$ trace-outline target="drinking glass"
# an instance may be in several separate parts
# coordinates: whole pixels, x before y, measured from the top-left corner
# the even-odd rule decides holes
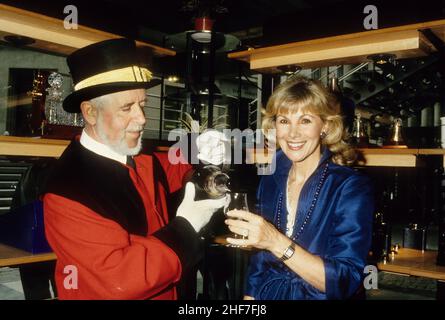
[[[247,194],[245,193],[233,192],[234,193],[230,193],[230,202],[225,212],[227,214],[228,211],[233,210],[242,210],[249,211],[247,199]],[[232,233],[228,235],[233,238],[244,239],[247,237],[232,232]],[[237,218],[229,217],[232,219],[236,219]]]

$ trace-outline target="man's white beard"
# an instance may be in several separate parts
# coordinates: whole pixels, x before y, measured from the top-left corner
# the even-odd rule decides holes
[[[108,138],[103,129],[103,120],[100,114],[97,121],[96,132],[101,139],[105,145],[106,145],[116,152],[122,155],[129,156],[133,156],[139,154],[142,147],[142,132],[135,147],[129,148],[125,139],[125,130],[121,131],[120,136],[115,142],[111,142]]]

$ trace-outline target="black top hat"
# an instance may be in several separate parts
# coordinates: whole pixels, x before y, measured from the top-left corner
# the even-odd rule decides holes
[[[80,113],[80,105],[82,101],[86,101],[100,96],[116,92],[127,90],[152,87],[160,83],[160,80],[151,80],[151,72],[140,64],[137,53],[135,42],[124,38],[107,40],[90,45],[75,51],[66,59],[71,73],[74,85],[74,92],[67,96],[63,102],[63,107],[65,111],[73,113]]]

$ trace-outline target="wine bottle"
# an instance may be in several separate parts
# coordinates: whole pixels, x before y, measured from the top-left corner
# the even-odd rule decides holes
[[[442,216],[442,220],[439,225],[438,242],[438,252],[436,264],[441,266],[445,266],[445,220]]]
[[[445,172],[442,167],[441,170],[441,188],[440,192],[441,202],[439,221],[438,244],[438,249],[437,262],[436,260],[437,265],[445,266],[445,198]]]
[[[391,233],[390,229],[388,225],[384,220],[383,211],[377,211],[374,215],[372,245],[371,249],[374,262],[381,261],[388,257],[388,255],[391,249]]]

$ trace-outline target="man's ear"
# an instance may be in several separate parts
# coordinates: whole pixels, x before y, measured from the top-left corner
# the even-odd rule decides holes
[[[87,123],[93,126],[96,124],[97,120],[98,112],[97,107],[96,107],[88,101],[83,101],[80,106],[81,111],[84,119]]]

